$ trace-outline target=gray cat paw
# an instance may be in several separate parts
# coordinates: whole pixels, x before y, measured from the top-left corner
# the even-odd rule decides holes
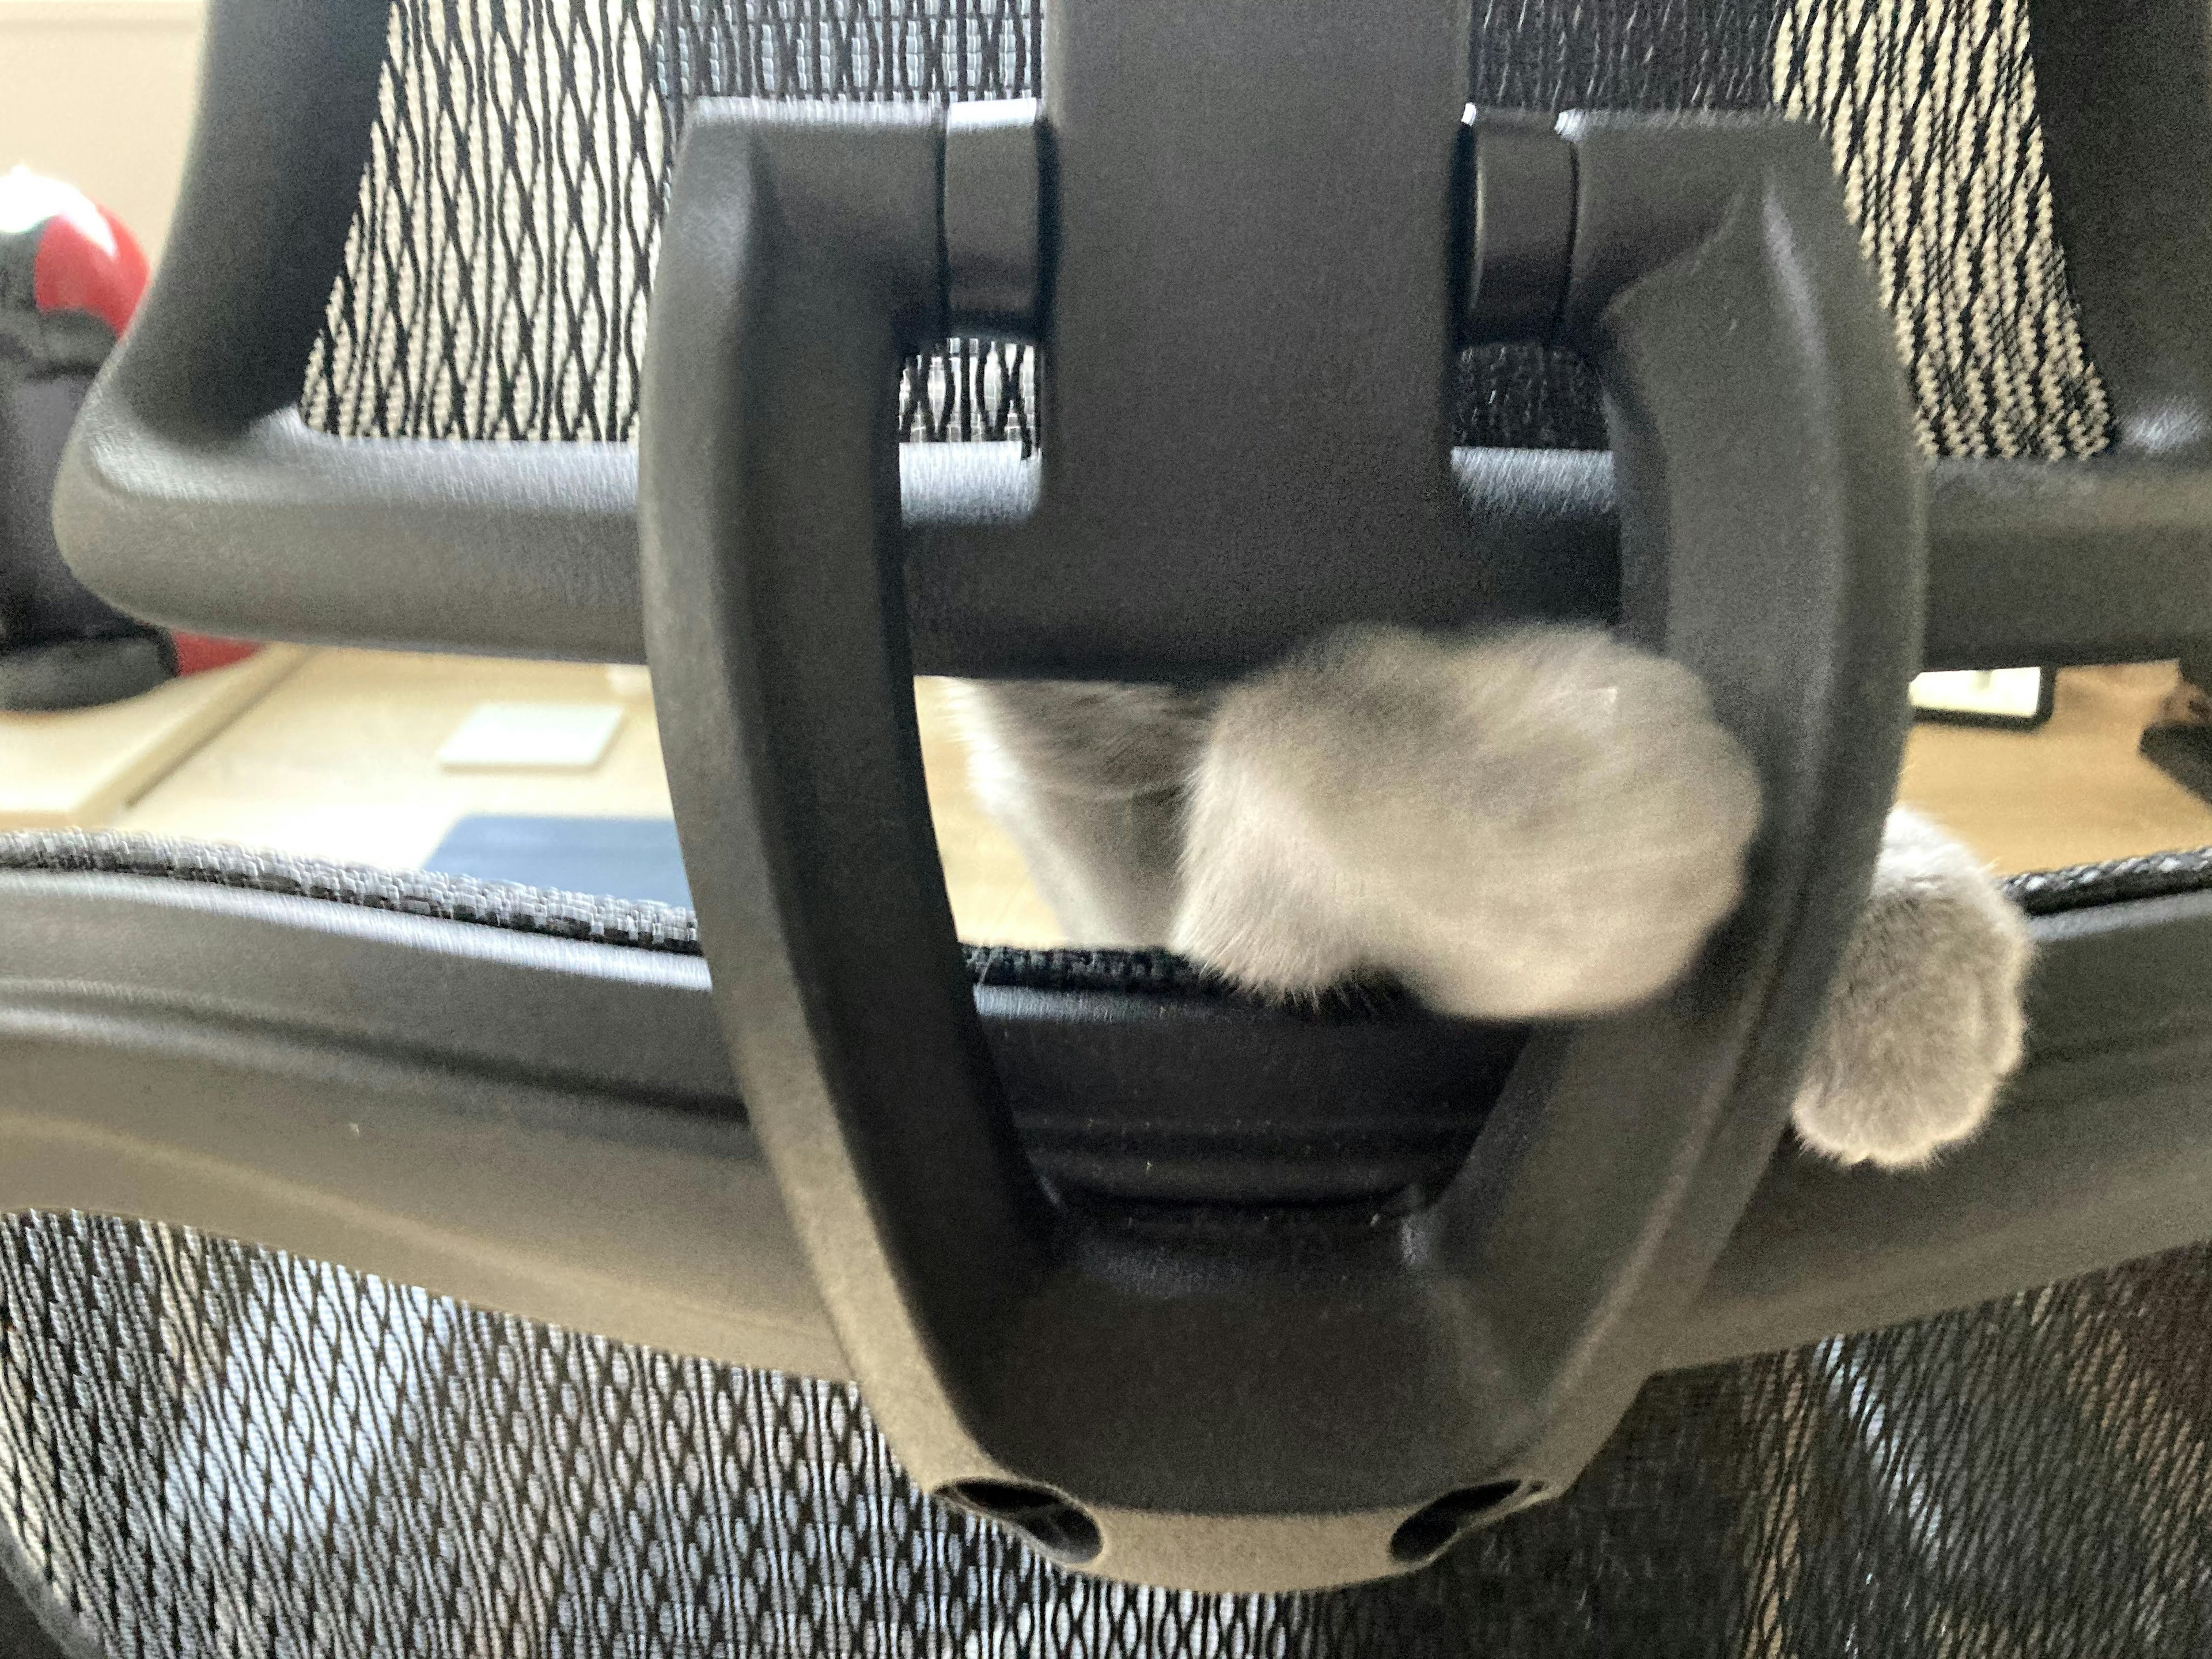
[[[1871,894],[1851,939],[1792,1113],[1797,1133],[1813,1149],[1845,1164],[1869,1162],[1887,1168],[1911,1168],[1978,1133],[1992,1111],[1998,1087],[2021,1059],[2024,1028],[2020,996],[2031,950],[2025,919],[2000,893],[1971,853],[1907,808],[1890,814]]]
[[[1755,771],[1711,715],[1702,684],[1685,668],[1588,629],[1536,628],[1468,639],[1372,628],[1340,631],[1237,687],[1223,699],[1191,786],[1175,947],[1243,984],[1279,996],[1310,992],[1364,972],[1391,972],[1435,1008],[1467,1016],[1517,1018],[1594,1013],[1656,994],[1680,974],[1711,929],[1739,902],[1744,854],[1760,813]]]

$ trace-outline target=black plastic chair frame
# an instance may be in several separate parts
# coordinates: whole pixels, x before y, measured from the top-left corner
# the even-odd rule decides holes
[[[153,298],[80,425],[58,519],[78,570],[111,598],[163,621],[286,637],[635,659],[649,631],[687,846],[750,1110],[735,1109],[691,964],[425,921],[309,917],[299,901],[157,890],[130,878],[0,876],[0,1024],[25,1060],[5,1109],[11,1205],[75,1204],[211,1225],[541,1316],[732,1359],[857,1372],[915,1474],[1098,1571],[1194,1586],[1294,1587],[1406,1569],[1486,1516],[1570,1479],[1650,1370],[1966,1303],[2212,1231],[2197,1117],[2202,902],[2154,899],[2054,922],[2039,983],[2087,997],[2102,1026],[2048,1012],[2000,1129],[1933,1176],[1853,1176],[1771,1157],[1802,1044],[1873,850],[1912,666],[2112,659],[2178,648],[2212,613],[2212,490],[2187,419],[2195,323],[2102,324],[2153,305],[2128,257],[2079,270],[2092,346],[2110,336],[2123,450],[2094,463],[1939,465],[1929,530],[1929,648],[1915,647],[1919,499],[1890,349],[1815,142],[1765,125],[1629,122],[1485,130],[1469,167],[1452,135],[1454,29],[1414,5],[1393,26],[1315,4],[1279,33],[1346,29],[1401,105],[1258,118],[1297,82],[1292,58],[1156,143],[1220,141],[1274,203],[1335,155],[1330,119],[1390,131],[1361,223],[1325,228],[1153,191],[1103,86],[1170,86],[1210,21],[1237,37],[1235,5],[1176,18],[1069,0],[1055,11],[1050,167],[1017,112],[840,116],[697,108],[668,229],[647,410],[647,586],[637,582],[639,482],[626,450],[330,441],[291,413],[353,208],[384,44],[381,13],[222,0],[185,201]],[[1534,616],[1613,617],[1699,665],[1766,775],[1773,828],[1734,951],[1654,1012],[1528,1045],[1456,1188],[1362,1250],[1329,1243],[1324,1285],[1288,1253],[1101,1230],[1038,1193],[986,1062],[1057,1022],[1109,1035],[1066,1045],[1066,1079],[1158,1033],[1034,993],[969,1009],[929,843],[906,687],[912,671],[1185,677],[1232,672],[1345,619],[1453,623]],[[1232,283],[1319,234],[1334,270],[1427,271],[1379,337],[1386,398],[1328,454],[1268,438],[1177,454],[1115,416],[1114,377],[1085,378],[1141,327],[1259,366],[1217,388],[1230,432],[1239,392],[1297,393],[1267,348],[1286,323]],[[881,414],[896,351],[957,319],[1048,337],[1060,396],[1041,466],[987,450],[898,454]],[[1625,522],[1607,457],[1446,451],[1438,392],[1452,335],[1462,329],[1572,341],[1607,373]],[[2047,110],[2062,216],[2130,211],[2130,258],[2170,258],[2212,218],[2172,209]],[[2108,102],[2178,5],[2129,26],[2043,6],[2037,51]],[[1152,1272],[1220,1303],[1156,1328],[1140,1359],[1070,1341],[1087,1318],[1126,1338]],[[1121,217],[1187,214],[1196,269],[1110,270]],[[1761,403],[1793,414],[1729,458],[1692,441],[1716,409]],[[798,1208],[819,1300],[754,1142],[757,1125]],[[205,966],[215,938],[245,940],[294,974]],[[1717,295],[1760,336],[1755,353],[1699,322]],[[1272,1272],[1285,1301],[1265,1331],[1235,1304]],[[1803,560],[1780,593],[1750,520]],[[1431,1362],[1482,1326],[1497,1363]],[[2103,1145],[2104,1107],[2160,1126]],[[663,1022],[675,1046],[641,1060],[638,1018]],[[1644,1087],[1655,1109],[1624,1132],[1616,1103]],[[1183,1437],[1162,1437],[1163,1407],[1197,1401]],[[1035,562],[1049,544],[1065,579],[1041,595]],[[147,1110],[155,1080],[191,1110]],[[1524,199],[1485,219],[1490,186]]]
[[[192,161],[161,273],[137,327],[136,362],[90,412],[58,511],[87,577],[133,611],[178,627],[228,628],[258,637],[640,662],[645,658],[636,573],[636,458],[619,444],[470,445],[329,438],[306,429],[293,410],[355,210],[386,40],[381,8],[317,8],[283,0],[218,0],[212,11]],[[2090,462],[1940,461],[1933,465],[1924,667],[2141,660],[2173,654],[2212,631],[2212,477],[2203,453],[2212,402],[2212,336],[2200,298],[2212,246],[2203,179],[2212,176],[2212,43],[2202,10],[2182,1],[2037,0],[2032,9],[2046,155],[2084,329],[2118,416],[2119,444]],[[902,458],[915,662],[924,673],[1133,676],[1158,669],[1133,638],[1042,622],[1029,610],[1029,568],[1003,546],[1038,501],[1038,465],[1006,446],[915,447]],[[1606,619],[1617,609],[1617,537],[1608,459],[1576,452],[1462,450],[1454,453],[1455,560],[1480,577],[1420,621],[1478,621],[1504,614]],[[1146,596],[1123,586],[1109,596],[1140,640],[1180,636],[1187,617],[1141,616]],[[1216,668],[1242,667],[1267,651],[1244,641]],[[1296,632],[1342,619],[1317,602]]]
[[[700,958],[146,876],[0,872],[0,1207],[142,1216],[345,1264],[465,1301],[664,1350],[835,1378],[852,1376],[744,1111]],[[1667,1369],[1733,1358],[1966,1305],[2212,1236],[2211,1037],[2197,1011],[2212,999],[2212,894],[2113,902],[2036,921],[2031,1058],[1986,1135],[1912,1176],[1843,1170],[1790,1150],[1774,1161],[1664,1354]],[[1110,1128],[1116,1100],[1097,1091],[1098,1006],[1080,994],[985,988],[975,994],[988,1042],[1025,1067],[1013,1103],[1026,1139],[1054,1102],[1081,1102],[1086,1121]]]
[[[1474,193],[1534,195],[1539,208],[1475,237],[1477,298],[1497,268],[1536,268],[1538,301],[1499,321],[1584,343],[1603,372],[1625,477],[1624,626],[1695,666],[1765,779],[1766,825],[1751,899],[1687,982],[1644,1011],[1532,1036],[1460,1171],[1424,1206],[1344,1227],[1086,1214],[1032,1174],[975,1020],[928,820],[906,644],[893,404],[900,357],[945,325],[952,146],[935,112],[703,101],[690,110],[653,304],[641,418],[647,641],[686,860],[742,1090],[863,1389],[917,1481],[1020,1525],[1060,1558],[1117,1577],[1200,1589],[1291,1589],[1417,1566],[1458,1534],[1430,1506],[1469,1519],[1565,1486],[1613,1427],[1770,1158],[1893,789],[1917,636],[1921,505],[1894,349],[1817,137],[1769,121],[1582,120],[1474,132]],[[1452,576],[1439,506],[1443,375],[1455,304],[1452,87],[1446,73],[1401,103],[1362,155],[1405,248],[1367,266],[1396,308],[1362,320],[1361,349],[1409,360],[1396,410],[1358,412],[1378,452],[1346,480],[1314,469],[1299,439],[1214,437],[1237,464],[1216,472],[1163,452],[1182,431],[1079,441],[1042,500],[1031,566],[1073,571],[1078,616],[1101,556],[1121,558],[1133,587],[1170,592],[1203,649],[1267,639],[1331,592],[1441,592]],[[1069,0],[1053,138],[1065,215],[1054,322],[1062,430],[1128,396],[1115,356],[1171,361],[1236,304],[1259,312],[1229,371],[1301,434],[1285,374],[1327,398],[1346,380],[1304,295],[1370,258],[1361,216],[1325,237],[1297,194],[1255,187],[1251,149],[1279,167],[1285,128],[1208,112],[1161,121],[1160,150],[1207,158],[1175,175],[1129,157],[1116,94],[1140,84],[1181,105],[1165,64],[1199,58],[1203,9],[1088,11]],[[1298,43],[1374,28],[1449,66],[1454,44],[1323,3],[1278,23]],[[1085,247],[1145,226],[1213,280]],[[1269,317],[1264,273],[1295,252],[1305,276]],[[1325,514],[1326,559],[1292,540],[1289,514]],[[1179,647],[1164,635],[1137,646],[1156,665]]]

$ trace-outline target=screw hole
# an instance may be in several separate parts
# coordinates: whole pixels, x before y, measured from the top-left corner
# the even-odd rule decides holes
[[[1432,1559],[1468,1532],[1509,1510],[1532,1491],[1522,1482],[1508,1480],[1485,1483],[1449,1492],[1417,1511],[1401,1525],[1392,1538],[1391,1551],[1393,1558],[1402,1564],[1417,1565]]]
[[[1082,1565],[1097,1557],[1103,1545],[1098,1526],[1083,1510],[1051,1489],[1018,1482],[992,1480],[973,1480],[952,1483],[939,1490],[939,1498],[1023,1534],[1043,1553],[1065,1565]]]

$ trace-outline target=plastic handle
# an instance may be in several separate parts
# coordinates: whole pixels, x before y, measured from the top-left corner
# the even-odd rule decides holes
[[[1600,365],[1610,397],[1622,495],[1626,626],[1696,667],[1763,771],[1769,818],[1746,906],[1684,985],[1649,1008],[1534,1040],[1457,1179],[1411,1214],[1303,1218],[1200,1207],[1172,1215],[1099,1212],[1048,1192],[1021,1153],[977,1032],[930,829],[908,678],[893,399],[898,353],[943,322],[942,129],[913,112],[727,103],[696,107],[678,167],[651,326],[640,464],[647,635],[684,847],[739,1082],[857,1376],[915,1480],[1021,1530],[1058,1560],[1119,1577],[1199,1589],[1279,1589],[1366,1578],[1419,1565],[1464,1528],[1569,1481],[1651,1370],[1774,1150],[1802,1054],[1869,872],[1902,743],[1923,538],[1921,487],[1890,337],[1817,138],[1774,123],[1577,122],[1530,147],[1573,234],[1559,326]]]

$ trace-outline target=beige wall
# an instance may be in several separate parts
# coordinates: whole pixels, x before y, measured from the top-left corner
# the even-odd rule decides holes
[[[19,163],[70,181],[117,215],[156,258],[164,239],[189,137],[203,9],[201,0],[0,0],[0,172]]]

